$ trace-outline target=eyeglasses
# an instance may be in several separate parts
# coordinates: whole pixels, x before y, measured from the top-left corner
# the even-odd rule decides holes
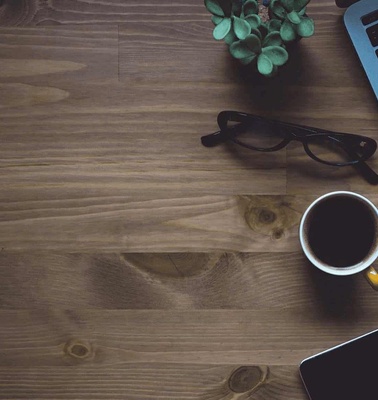
[[[218,114],[217,120],[220,131],[201,137],[201,141],[204,146],[211,147],[229,140],[248,149],[266,152],[272,152],[282,149],[294,140],[302,143],[305,151],[312,159],[321,163],[333,166],[355,166],[367,181],[373,184],[378,184],[378,176],[365,162],[376,152],[377,144],[374,139],[364,136],[346,133],[341,133],[300,125],[272,120],[249,114],[233,111],[223,111]]]

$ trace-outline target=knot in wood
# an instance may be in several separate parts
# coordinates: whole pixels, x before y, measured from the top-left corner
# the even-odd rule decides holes
[[[92,352],[91,346],[89,344],[78,341],[70,341],[66,344],[65,349],[65,351],[67,355],[76,359],[84,359],[89,357],[89,356]]]
[[[279,228],[278,228],[273,231],[273,238],[277,240],[282,238],[284,235],[284,230]]]
[[[258,215],[259,222],[263,224],[269,224],[273,223],[277,219],[277,215],[272,211],[268,209],[264,208],[262,209],[260,209]]]
[[[32,21],[37,12],[37,6],[40,4],[34,0],[30,1],[0,0],[0,26],[9,26],[26,25]]]
[[[251,391],[255,390],[263,383],[267,376],[267,372],[258,366],[242,366],[233,372],[229,380],[229,387],[233,392],[238,393],[242,393]]]
[[[245,206],[244,216],[247,223],[252,231],[268,236],[273,240],[281,239],[286,235],[284,233],[300,222],[301,213],[296,210],[297,205],[289,198],[281,196],[251,196],[245,198],[248,202]]]

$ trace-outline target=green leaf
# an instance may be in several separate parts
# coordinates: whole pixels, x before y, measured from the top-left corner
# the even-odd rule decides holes
[[[254,61],[258,55],[254,54],[252,56],[242,59],[240,59],[240,61],[243,65],[247,65]]]
[[[230,45],[234,42],[238,40],[238,39],[234,33],[233,30],[230,30],[228,34],[226,35],[224,39],[225,43],[228,43],[226,44]]]
[[[217,0],[221,7],[226,17],[231,17],[232,13],[232,6],[234,2],[230,0]]]
[[[260,26],[261,22],[261,20],[259,16],[254,14],[247,16],[245,19],[252,29],[256,29]]]
[[[232,4],[232,14],[236,16],[240,16],[242,12],[242,6],[241,2],[237,1],[233,1]]]
[[[222,40],[229,32],[231,28],[231,19],[227,18],[224,18],[221,23],[220,23],[214,28],[213,33],[213,37],[217,40]]]
[[[268,34],[268,28],[266,23],[262,22],[258,29],[260,32],[263,38],[264,37]]]
[[[260,54],[258,57],[257,63],[258,71],[262,74],[268,76],[272,73],[273,69],[273,64],[269,58],[263,54]]]
[[[233,23],[234,31],[237,37],[242,40],[248,35],[249,35],[251,31],[251,27],[249,23],[243,19],[237,17],[233,17]]]
[[[303,18],[300,23],[297,27],[297,32],[299,36],[304,37],[309,37],[313,35],[315,27],[314,26],[314,22],[312,19],[308,18]]]
[[[250,57],[254,55],[253,53],[244,42],[239,40],[231,44],[231,45],[229,49],[232,56],[237,59],[242,59]]]
[[[269,3],[269,7],[270,9],[276,6],[279,0],[270,0]]]
[[[256,35],[260,40],[261,41],[262,39],[262,35],[259,29],[251,29],[251,34]]]
[[[287,14],[287,19],[288,17],[289,21],[296,25],[297,25],[301,22],[301,18],[300,17],[296,11],[293,11]]]
[[[243,9],[244,15],[245,17],[250,15],[257,14],[258,14],[258,4],[256,0],[249,0],[244,4]]]
[[[204,3],[207,10],[214,15],[220,16],[224,16],[225,15],[223,10],[221,6],[217,0],[204,0]]]
[[[244,42],[246,45],[252,52],[257,54],[261,52],[261,42],[259,37],[253,34],[249,34],[245,39]]]
[[[276,1],[270,7],[274,15],[280,19],[284,19],[287,13],[285,9]]]
[[[282,39],[279,32],[277,31],[273,31],[266,36],[263,41],[263,47],[274,46],[280,46],[282,43]]]
[[[284,65],[287,62],[288,58],[288,53],[286,50],[279,46],[270,46],[262,49],[262,54],[269,58],[273,65],[280,66]]]
[[[288,42],[293,41],[296,37],[296,33],[292,25],[289,21],[285,20],[282,25],[280,29],[280,34],[283,41]]]
[[[298,15],[300,16],[304,16],[306,11],[306,8],[301,9],[299,12],[298,10]]]
[[[294,10],[298,12],[306,7],[310,0],[296,0],[294,6]]]
[[[271,73],[268,75],[265,76],[268,77],[270,77],[268,78],[275,76],[277,74],[278,68],[277,66],[273,65],[273,69]]]
[[[282,23],[280,20],[276,19],[273,19],[269,21],[268,26],[268,30],[269,34],[271,32],[278,31],[279,33]]]
[[[224,18],[219,16],[213,15],[211,19],[214,25],[218,25]]]
[[[294,10],[294,4],[296,0],[280,0],[281,3],[284,8],[289,12],[292,12],[290,11]]]

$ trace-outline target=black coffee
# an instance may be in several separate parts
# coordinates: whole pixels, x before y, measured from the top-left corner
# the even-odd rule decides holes
[[[314,253],[323,263],[336,267],[346,267],[354,265],[363,260],[369,253],[375,241],[376,229],[376,218],[370,209],[361,201],[352,197],[340,196],[337,196],[324,200],[317,205],[312,211],[309,219],[308,234],[309,245]]]

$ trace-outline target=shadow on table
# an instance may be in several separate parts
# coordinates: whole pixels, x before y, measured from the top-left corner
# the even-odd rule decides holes
[[[228,59],[229,65],[228,69],[233,79],[245,88],[241,94],[244,98],[247,108],[260,109],[266,114],[270,111],[275,111],[285,109],[290,109],[295,110],[297,106],[300,109],[306,106],[303,103],[305,96],[293,96],[293,85],[305,87],[311,85],[312,79],[311,74],[311,70],[316,67],[316,59],[313,58],[306,47],[294,46],[290,51],[290,57],[288,61],[284,66],[280,67],[278,74],[270,78],[266,78],[254,70],[250,65],[242,66],[239,61],[229,57]],[[249,111],[248,110],[237,110],[239,111]],[[308,68],[310,64],[313,68]]]
[[[307,264],[305,268],[308,272],[308,285],[312,286],[313,290],[309,291],[309,295],[313,295],[319,306],[318,312],[325,316],[345,320],[355,320],[359,312],[360,307],[358,293],[359,288],[357,283],[357,275],[347,276],[333,276],[321,271],[316,268],[306,259]],[[367,287],[368,291],[371,288]]]

